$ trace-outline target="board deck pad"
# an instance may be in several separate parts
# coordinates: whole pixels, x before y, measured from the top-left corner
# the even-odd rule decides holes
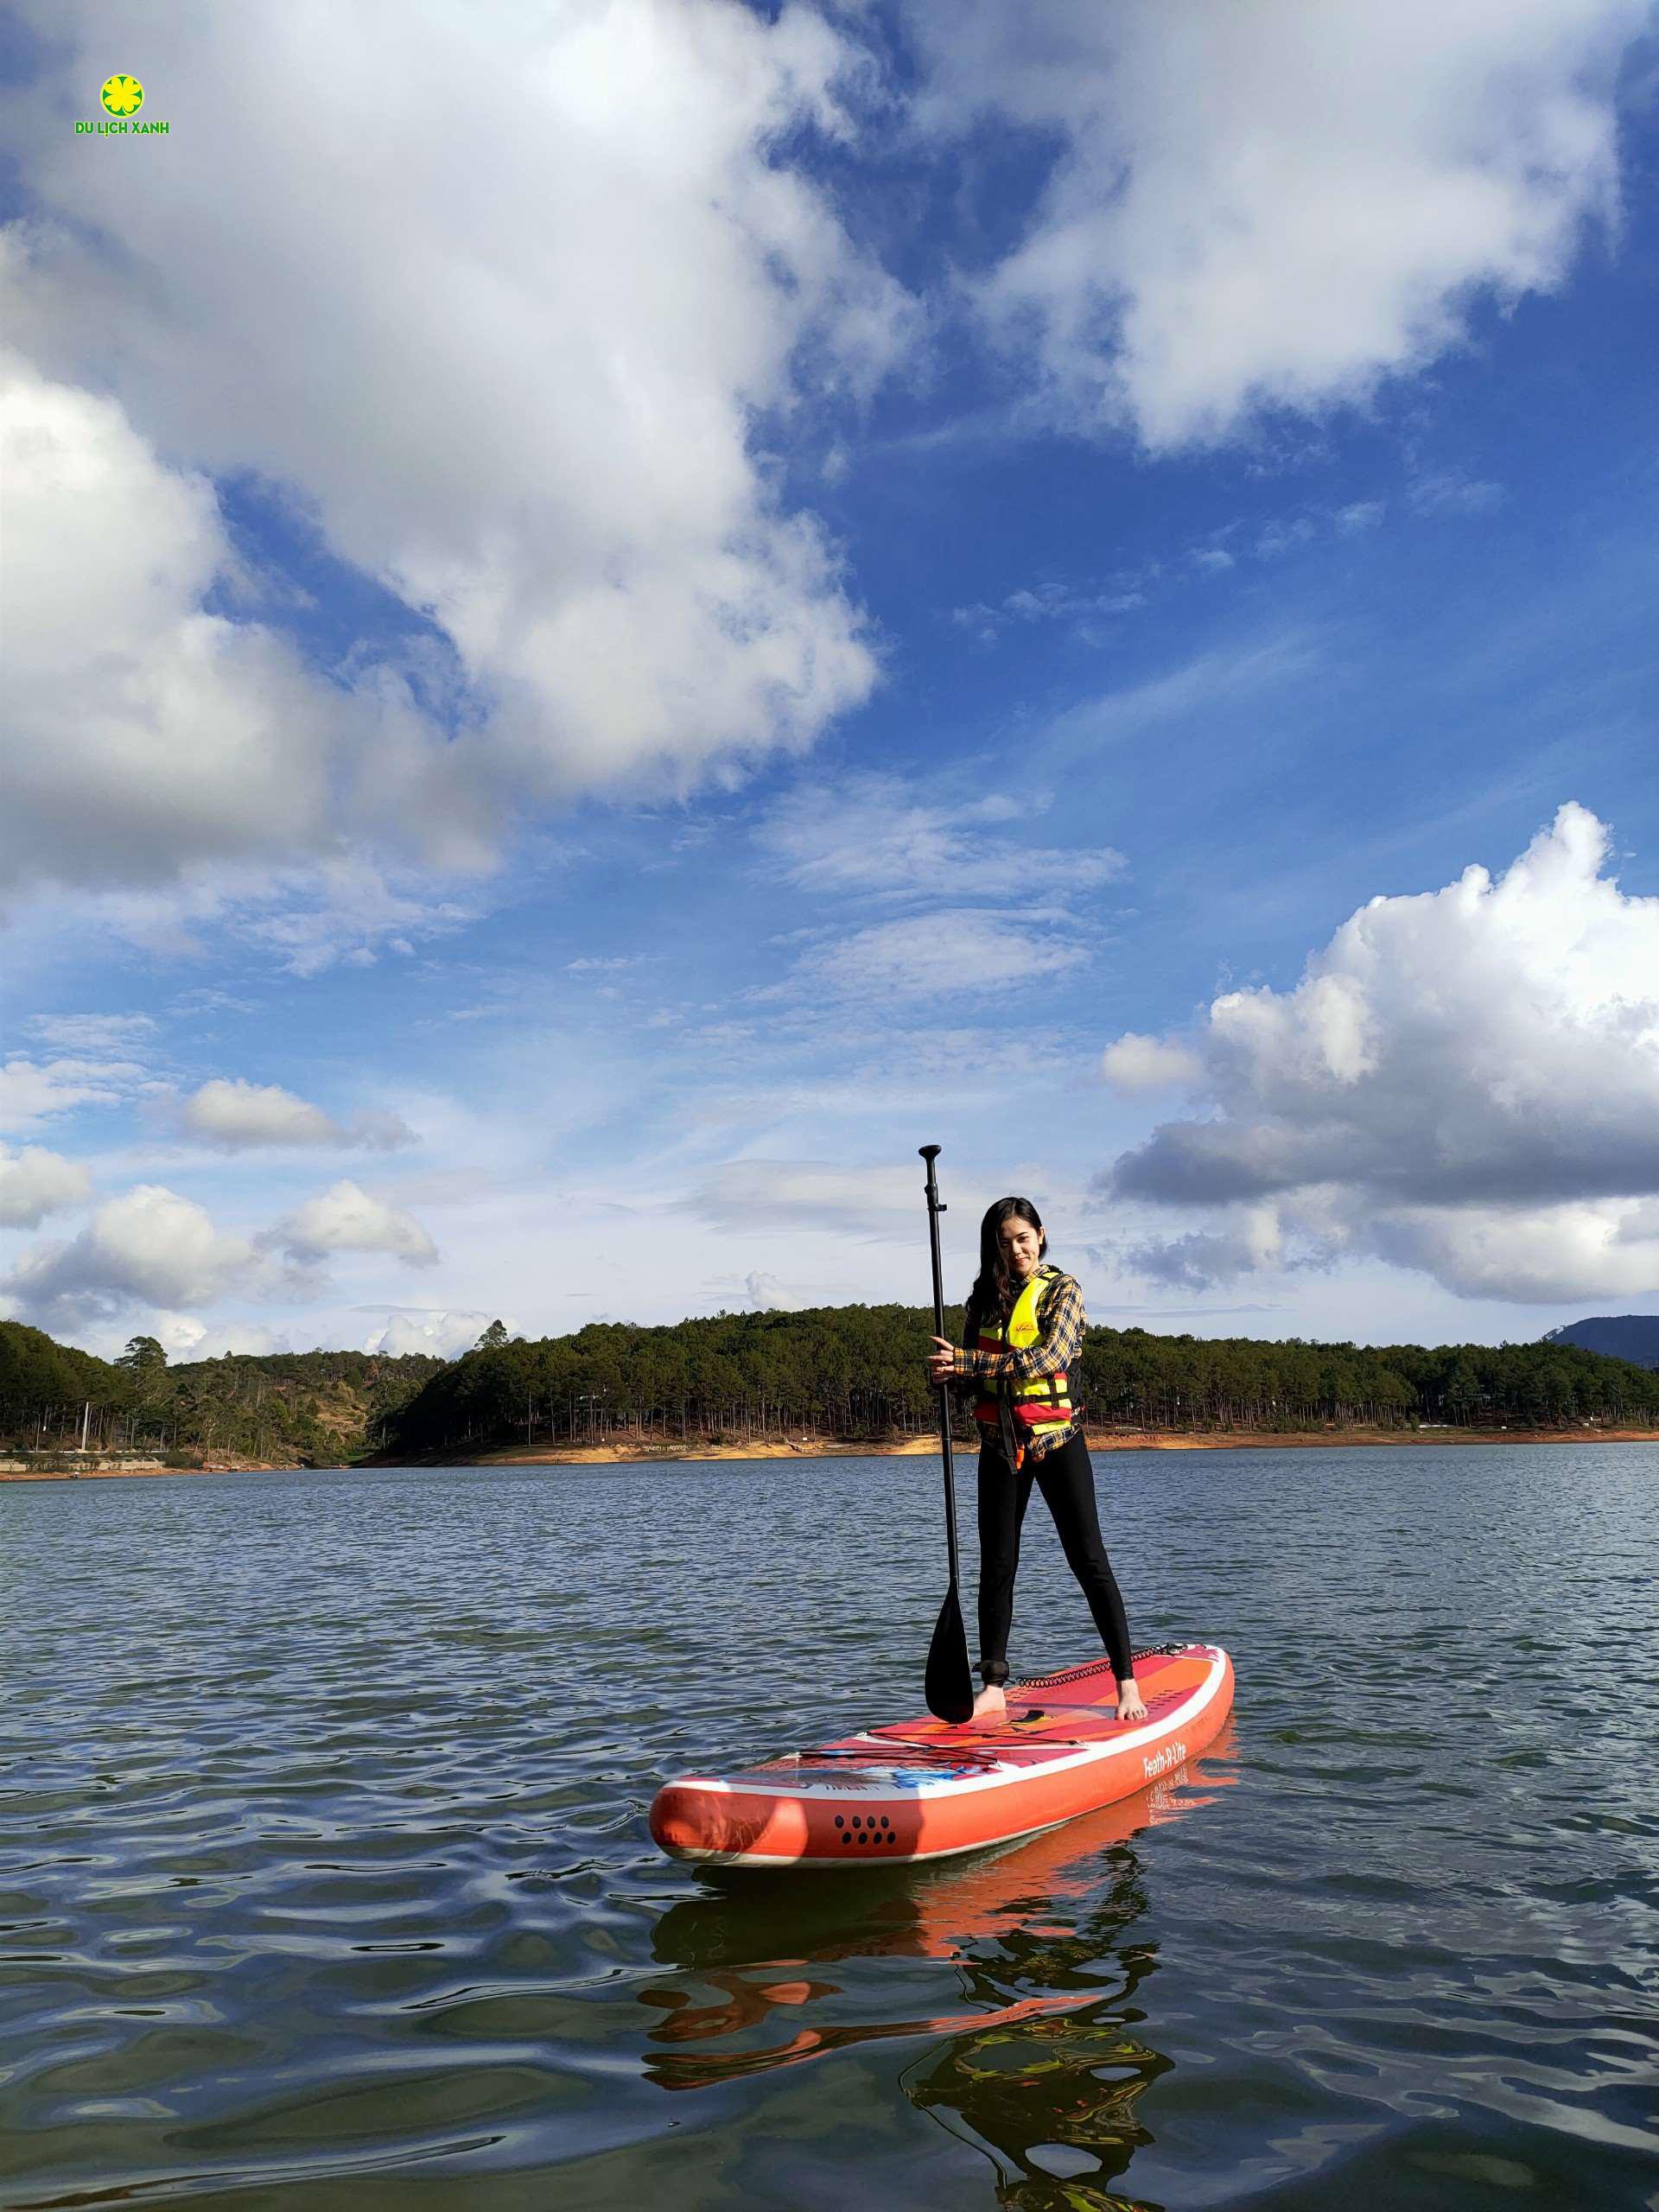
[[[853,1735],[719,1776],[689,1775],[664,1784],[651,1809],[652,1834],[671,1856],[720,1866],[823,1866],[938,1859],[1008,1840],[1089,1813],[1170,1775],[1213,1742],[1231,1710],[1234,1674],[1227,1654],[1213,1645],[1191,1644],[1135,1655],[1136,1678],[1147,1709],[1145,1720],[1119,1721],[1111,1668],[1104,1659],[1008,1687],[1007,1719],[994,1726],[944,1723],[931,1716],[873,1726]]]

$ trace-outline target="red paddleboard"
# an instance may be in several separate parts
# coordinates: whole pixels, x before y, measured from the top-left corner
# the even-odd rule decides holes
[[[1234,1673],[1227,1653],[1214,1646],[1193,1644],[1135,1655],[1136,1677],[1148,1711],[1145,1721],[1118,1721],[1112,1672],[1106,1660],[1008,1687],[1007,1719],[996,1726],[951,1726],[930,1717],[880,1726],[723,1776],[683,1776],[658,1790],[649,1817],[653,1839],[673,1857],[726,1866],[815,1867],[938,1859],[1048,1828],[1116,1802],[1170,1774],[1212,1743],[1231,1712]]]

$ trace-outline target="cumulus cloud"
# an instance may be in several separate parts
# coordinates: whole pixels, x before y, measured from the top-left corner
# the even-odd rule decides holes
[[[259,1147],[309,1147],[390,1149],[414,1141],[413,1134],[397,1116],[366,1116],[344,1124],[279,1085],[257,1085],[242,1078],[215,1078],[206,1083],[178,1107],[178,1124],[185,1133],[228,1150]]]
[[[314,1335],[243,1321],[206,1324],[191,1316],[161,1317],[161,1325],[153,1328],[175,1360],[213,1360],[227,1355],[254,1357],[322,1348],[315,1344]]]
[[[1201,1290],[1217,1281],[1284,1265],[1287,1258],[1281,1225],[1272,1207],[1236,1210],[1236,1217],[1224,1228],[1211,1232],[1195,1231],[1175,1238],[1128,1244],[1109,1256],[1147,1280],[1174,1288]]]
[[[1126,1096],[1192,1084],[1202,1073],[1202,1062],[1190,1048],[1178,1042],[1130,1032],[1123,1034],[1103,1052],[1102,1075],[1114,1090]]]
[[[385,1253],[413,1265],[432,1265],[439,1258],[436,1248],[425,1229],[404,1208],[366,1192],[353,1180],[343,1179],[302,1204],[261,1237],[262,1247],[283,1249],[301,1267],[310,1266],[336,1253]]]
[[[158,1310],[145,1316],[146,1332],[156,1337],[173,1360],[186,1360],[214,1356],[217,1350],[232,1348],[228,1345],[210,1348],[210,1331],[197,1316]],[[238,1344],[236,1348],[262,1351],[276,1348],[261,1344],[245,1345]],[[251,1332],[257,1338],[269,1332],[258,1329]]]
[[[1221,1229],[1139,1253],[1145,1271],[1193,1281],[1264,1266],[1282,1251],[1372,1251],[1467,1294],[1539,1300],[1642,1293],[1659,1285],[1659,898],[1626,895],[1606,869],[1609,832],[1586,809],[1569,803],[1498,879],[1477,866],[1437,893],[1373,898],[1311,960],[1294,989],[1231,991],[1216,999],[1197,1032],[1168,1049],[1195,1056],[1196,1116],[1167,1123],[1117,1160],[1108,1184],[1115,1198],[1224,1211]],[[1121,1039],[1134,1066],[1149,1040]]]
[[[1424,0],[1291,0],[1268,8],[1211,0],[1176,6],[1114,9],[1070,0],[1034,10],[963,0],[948,10],[915,15],[931,76],[928,118],[945,133],[988,110],[1058,141],[1060,153],[1027,236],[983,277],[976,296],[994,332],[1039,362],[1055,411],[1084,427],[1128,420],[1154,448],[1223,437],[1262,408],[1313,409],[1363,399],[1384,376],[1419,366],[1460,340],[1477,295],[1507,302],[1560,283],[1587,219],[1613,207],[1616,170],[1611,76],[1621,48],[1647,20],[1642,0],[1468,0],[1452,15]]]
[[[1560,1205],[1498,1209],[1399,1208],[1382,1217],[1372,1229],[1372,1242],[1380,1255],[1402,1266],[1424,1270],[1463,1294],[1539,1303],[1606,1298],[1651,1300],[1659,1289],[1659,1203],[1619,1199],[1585,1199]]]
[[[219,1229],[202,1205],[162,1185],[139,1185],[102,1204],[73,1241],[38,1245],[18,1259],[0,1283],[16,1309],[50,1331],[81,1332],[136,1306],[195,1321],[184,1309],[208,1306],[231,1297],[312,1297],[321,1287],[323,1262],[337,1253],[384,1254],[414,1266],[435,1263],[437,1250],[424,1229],[405,1210],[344,1179],[308,1199],[253,1239]]]
[[[7,805],[0,834],[0,876],[16,884],[46,877],[112,886],[164,883],[194,864],[334,854],[343,830],[412,831],[429,859],[476,859],[485,834],[479,799],[400,680],[370,677],[348,688],[308,672],[297,651],[268,626],[207,612],[203,601],[231,556],[211,484],[165,466],[116,401],[48,378],[15,353],[0,357],[9,553]]]
[[[525,798],[557,798],[621,779],[679,788],[718,762],[804,742],[870,689],[876,671],[831,545],[814,518],[784,505],[758,438],[807,397],[866,391],[901,343],[908,303],[850,243],[823,194],[781,149],[809,132],[841,133],[861,55],[817,10],[792,4],[772,16],[720,0],[605,0],[480,10],[442,0],[398,50],[392,99],[381,31],[354,17],[143,11],[79,0],[33,0],[45,79],[0,101],[35,214],[12,228],[3,272],[21,427],[8,489],[22,645],[10,864],[19,873],[159,880],[227,855],[330,855],[353,836],[385,832],[460,863],[476,857]],[[251,592],[202,472],[249,472],[285,494],[324,543],[428,623],[427,637],[315,677],[271,626],[224,613]],[[142,192],[64,129],[123,21],[190,125],[191,160],[149,164]],[[246,86],[280,81],[292,95],[282,131],[245,130]],[[118,271],[118,342],[106,308]]]
[[[383,1326],[366,1338],[363,1350],[393,1356],[424,1354],[450,1360],[472,1349],[493,1317],[482,1312],[403,1310],[389,1313]]]
[[[5,1286],[23,1311],[48,1329],[75,1329],[137,1303],[172,1310],[213,1301],[250,1282],[257,1269],[257,1255],[247,1241],[219,1231],[202,1206],[163,1186],[143,1184],[102,1205],[73,1242],[36,1249],[14,1266]]]
[[[32,1146],[14,1153],[0,1143],[0,1226],[35,1227],[48,1214],[85,1201],[92,1192],[91,1177],[83,1166],[48,1150]]]

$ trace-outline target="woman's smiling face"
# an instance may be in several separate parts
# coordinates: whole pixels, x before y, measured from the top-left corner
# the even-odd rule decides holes
[[[1039,1264],[1041,1253],[1041,1233],[1028,1222],[1016,1216],[1012,1216],[999,1224],[997,1233],[1004,1264],[1010,1280],[1022,1283],[1028,1279]]]

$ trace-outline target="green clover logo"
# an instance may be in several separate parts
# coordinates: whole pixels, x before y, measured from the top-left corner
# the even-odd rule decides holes
[[[102,106],[112,116],[127,117],[136,113],[142,105],[144,98],[142,84],[130,75],[117,73],[106,79],[101,88]]]

